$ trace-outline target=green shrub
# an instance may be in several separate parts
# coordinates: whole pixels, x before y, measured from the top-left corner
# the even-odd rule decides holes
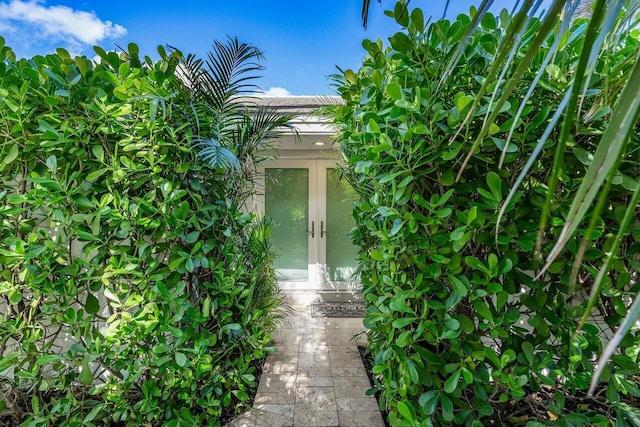
[[[96,64],[84,57],[73,58],[61,48],[55,54],[19,60],[0,42],[0,173],[0,345],[1,423],[26,426],[159,425],[219,425],[222,416],[235,413],[248,400],[247,390],[255,386],[255,362],[265,356],[273,327],[282,313],[271,261],[267,225],[242,210],[238,189],[245,181],[244,175],[202,162],[191,145],[196,131],[189,92],[175,75],[181,53],[160,51],[161,60],[140,59],[136,45],[119,54],[96,48],[102,63]],[[226,148],[230,153],[246,149],[233,139]]]
[[[363,291],[369,307],[365,322],[381,399],[393,426],[467,425],[539,425],[557,420],[558,425],[612,425],[630,425],[640,392],[638,385],[640,337],[636,327],[624,340],[620,354],[613,357],[606,374],[607,386],[597,398],[584,397],[603,342],[626,313],[630,297],[639,291],[637,279],[640,225],[634,222],[599,302],[599,314],[573,339],[598,262],[610,246],[610,232],[614,232],[640,174],[637,161],[638,137],[633,134],[626,159],[622,163],[600,223],[595,247],[588,249],[578,291],[569,287],[572,262],[579,246],[577,238],[539,281],[532,278],[541,265],[533,249],[556,137],[553,133],[525,183],[518,190],[496,232],[497,211],[563,95],[583,44],[585,19],[575,23],[518,122],[502,168],[496,166],[519,105],[535,75],[533,71],[524,77],[457,181],[455,176],[479,131],[493,96],[499,97],[503,89],[494,86],[480,101],[471,121],[456,134],[482,84],[511,18],[505,11],[496,16],[487,13],[471,35],[460,62],[447,79],[441,79],[452,56],[465,37],[474,16],[459,15],[455,21],[442,20],[426,26],[421,10],[406,11],[406,4],[400,1],[392,14],[403,29],[389,38],[390,45],[364,40],[367,54],[359,71],[346,70],[335,78],[346,105],[333,112],[340,129],[338,140],[347,160],[346,175],[360,196],[353,213],[358,223],[352,237],[359,246]],[[543,238],[543,251],[551,248],[563,226],[573,190],[579,185],[617,91],[618,79],[623,79],[638,50],[638,38],[628,37],[613,44],[598,63],[582,108],[588,112],[576,128],[565,157],[560,187],[552,213],[551,226]],[[522,56],[541,23],[533,18],[515,58]],[[546,51],[542,49],[533,61],[532,70],[540,67]]]

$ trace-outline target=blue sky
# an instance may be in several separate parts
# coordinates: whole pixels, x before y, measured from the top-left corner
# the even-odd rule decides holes
[[[171,44],[186,53],[205,54],[214,39],[222,39],[228,35],[237,37],[242,41],[252,43],[265,53],[265,70],[259,84],[266,91],[273,94],[313,95],[333,93],[327,76],[336,71],[336,65],[344,69],[358,67],[364,54],[361,43],[364,38],[385,40],[400,29],[392,19],[385,16],[383,10],[393,7],[393,0],[372,1],[368,30],[363,30],[360,18],[361,0],[231,0],[153,0],[100,0],[90,1],[68,0],[0,0],[0,33],[19,56],[49,53],[61,45],[73,53],[94,56],[91,46],[100,45],[106,50],[114,49],[116,44],[125,46],[130,42],[138,43],[142,53],[153,57],[158,44]],[[426,15],[441,16],[446,0],[413,0],[409,6],[422,8]],[[452,17],[469,10],[469,6],[479,4],[480,0],[452,0],[448,15]],[[496,0],[494,9],[511,8],[514,1]]]

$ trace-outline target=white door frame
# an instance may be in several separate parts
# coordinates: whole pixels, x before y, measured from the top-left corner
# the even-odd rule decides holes
[[[282,289],[335,291],[352,290],[353,284],[346,282],[335,282],[329,281],[326,273],[327,251],[327,241],[326,237],[327,227],[327,217],[326,213],[327,207],[327,168],[337,168],[337,162],[333,160],[306,160],[289,159],[285,160],[273,160],[267,161],[262,165],[259,185],[263,192],[256,197],[255,211],[265,215],[265,200],[264,193],[266,189],[264,179],[266,169],[273,168],[303,168],[309,171],[308,180],[309,184],[308,219],[307,229],[309,233],[308,242],[308,253],[309,257],[308,268],[309,278],[308,282],[284,281],[278,282]]]
[[[308,233],[308,282],[288,281],[278,281],[279,284],[282,289],[304,289],[315,290],[319,288],[320,284],[318,280],[319,275],[318,266],[318,247],[316,239],[319,237],[319,223],[317,217],[318,208],[317,203],[317,185],[316,160],[295,160],[273,160],[267,161],[262,165],[259,185],[263,192],[256,197],[256,211],[263,215],[265,214],[265,198],[264,191],[266,191],[265,180],[265,170],[271,168],[281,168],[304,169],[308,169],[308,222],[307,227]]]

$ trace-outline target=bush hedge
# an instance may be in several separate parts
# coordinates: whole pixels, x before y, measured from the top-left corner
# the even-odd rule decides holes
[[[220,425],[222,416],[233,414],[248,401],[248,391],[256,385],[255,362],[266,355],[274,324],[282,313],[273,270],[268,225],[243,210],[238,190],[245,182],[245,175],[203,163],[191,145],[197,131],[189,91],[176,76],[181,53],[159,49],[161,60],[142,59],[135,44],[119,54],[96,48],[100,63],[59,50],[54,54],[18,60],[1,39],[0,54],[0,301],[0,424],[31,426],[159,425],[168,426]],[[198,117],[225,126],[224,118]],[[241,152],[238,141],[231,141],[230,152]],[[239,158],[246,170],[251,159]]]
[[[594,399],[584,396],[603,344],[628,310],[629,298],[640,290],[637,276],[640,247],[640,222],[633,222],[598,305],[598,312],[573,340],[599,260],[603,257],[640,174],[637,158],[638,134],[632,135],[627,156],[612,183],[612,192],[602,216],[593,248],[588,250],[577,291],[568,286],[572,262],[579,245],[576,237],[540,281],[532,278],[541,265],[533,249],[556,137],[553,133],[538,161],[510,204],[496,234],[497,211],[564,94],[584,40],[585,19],[575,21],[518,122],[503,168],[496,166],[516,112],[547,51],[542,49],[481,145],[456,181],[461,163],[481,129],[492,98],[504,89],[495,86],[481,99],[472,120],[454,137],[482,84],[512,17],[506,12],[485,15],[470,37],[460,62],[447,79],[442,79],[447,65],[467,33],[475,13],[426,25],[421,9],[407,10],[406,2],[399,2],[391,14],[403,29],[389,38],[390,45],[365,39],[366,56],[359,71],[347,70],[336,76],[337,90],[346,103],[332,113],[340,128],[338,140],[347,161],[344,172],[360,196],[354,210],[357,224],[352,237],[359,246],[361,275],[368,309],[365,321],[382,408],[387,409],[392,426],[470,425],[611,425],[638,425],[640,335],[636,326],[608,365],[604,386]],[[549,251],[561,229],[575,188],[579,185],[617,91],[617,79],[624,77],[637,54],[638,39],[630,36],[610,43],[608,53],[599,59],[584,103],[585,119],[577,124],[565,155],[560,188],[553,206],[551,225],[543,237],[543,251]],[[532,18],[515,58],[522,56],[541,22]]]

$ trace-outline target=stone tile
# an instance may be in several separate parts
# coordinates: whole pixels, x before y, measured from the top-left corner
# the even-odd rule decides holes
[[[328,351],[332,354],[338,355],[347,354],[354,354],[360,356],[360,355],[359,351],[357,347],[352,345],[332,345],[328,346]]]
[[[279,349],[267,357],[253,408],[249,413],[237,418],[228,427],[384,427],[376,399],[365,395],[370,386],[369,381],[356,346],[367,341],[361,318],[328,318],[312,317],[310,304],[318,297],[314,292],[301,292],[292,295],[287,293],[287,299],[292,302],[294,311],[289,316],[289,324],[278,329],[273,335],[274,344]]]
[[[322,328],[326,327],[326,323],[327,323],[325,318],[313,317],[309,317],[305,318],[302,318],[300,323],[302,328]]]
[[[263,374],[276,374],[297,373],[297,363],[288,363],[276,362],[268,365],[267,366],[266,362],[263,368]]]
[[[363,318],[326,318],[326,325],[332,328],[340,328],[338,329],[347,328],[360,328],[364,330],[363,322]]]
[[[306,332],[298,335],[299,341],[298,339],[299,344],[313,345],[320,344],[325,344],[327,337],[326,333],[323,328],[323,331]]]
[[[356,360],[362,363],[362,359],[359,353],[357,352],[358,351],[349,353],[343,352],[330,352],[329,355],[331,360],[334,361],[339,361],[344,360],[349,361]]]
[[[295,385],[297,373],[293,372],[294,373],[274,374],[270,374],[268,373],[261,376],[257,392],[286,392],[287,390],[291,390],[295,388]]]
[[[299,385],[296,391],[296,403],[295,401],[296,411],[299,409],[307,411],[336,409],[336,397],[333,387],[316,387],[301,385]]]
[[[344,367],[332,367],[332,376],[337,377],[363,377],[368,378],[364,365],[361,364],[360,366],[356,367],[342,368]],[[300,371],[297,372],[300,373]]]
[[[367,397],[363,398],[336,398],[336,402],[338,411],[379,411],[378,405],[376,399],[373,397]]]
[[[334,390],[336,398],[362,398],[367,397],[366,391],[371,388],[368,384],[367,386],[335,386]]]
[[[369,379],[366,377],[345,377],[341,378],[336,376],[334,379],[334,387],[338,388],[343,387],[362,387],[371,388]]]
[[[224,427],[265,427],[264,424],[261,424],[261,421],[256,414],[255,414],[253,410],[243,414],[236,418],[231,422]]]
[[[326,347],[326,339],[319,339],[313,338],[303,337],[298,340],[298,344],[301,351],[315,351],[315,346],[320,345],[320,347]]]
[[[298,373],[297,382],[295,383],[299,386],[302,385],[306,385],[312,387],[333,387],[333,376],[311,376],[311,377]]]
[[[357,346],[358,344],[358,333],[356,332],[351,331],[347,332],[342,332],[337,335],[341,338],[343,344],[341,345],[350,345]]]
[[[298,352],[325,352],[329,350],[329,346],[327,345],[325,340],[310,341],[300,340],[298,347]]]
[[[285,392],[257,392],[254,401],[254,406],[261,404],[272,405],[278,405],[295,404],[295,390],[293,389]]]
[[[363,362],[359,356],[357,358],[353,357],[348,357],[350,358],[343,357],[331,358],[331,368],[357,368],[363,366]]]
[[[290,422],[292,417],[262,410],[258,409],[254,409],[250,411],[255,414],[262,423],[263,424],[257,424],[256,427],[282,427],[286,424]]]
[[[304,411],[296,411],[294,417],[294,425],[297,427],[339,427],[338,413],[334,410]]]
[[[297,372],[297,352],[284,350],[282,351],[268,356],[263,366],[263,374],[278,374],[293,373]]]
[[[340,427],[386,427],[379,411],[339,411],[338,414]]]
[[[331,355],[328,349],[327,350],[309,351],[302,351],[298,352],[298,357],[299,359],[311,357],[323,357],[327,358]]]
[[[294,404],[254,404],[254,408],[269,412],[279,414],[293,419],[294,413]]]
[[[270,354],[269,356],[276,357],[281,357],[288,356],[294,354],[296,354],[298,349],[298,345],[296,344],[291,345],[281,344],[275,344],[276,350],[275,352]]]
[[[301,328],[302,324],[302,322],[298,315],[297,317],[292,317],[288,319],[288,323],[289,329],[297,329]]]
[[[302,352],[298,353],[298,367],[305,367],[309,368],[314,367],[330,367],[330,356],[328,351],[324,352],[320,351],[318,352]]]
[[[297,346],[299,342],[299,338],[297,334],[289,333],[288,333],[276,340],[275,345],[278,346]]]
[[[345,345],[345,343],[342,338],[341,335],[337,334],[328,334],[326,338],[326,343],[329,345]],[[347,340],[346,344],[349,344]]]

